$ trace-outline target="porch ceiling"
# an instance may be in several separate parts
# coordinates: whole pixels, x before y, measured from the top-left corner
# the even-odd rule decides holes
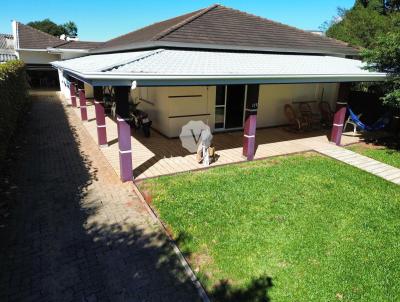
[[[114,85],[130,86],[136,80],[138,86],[198,85],[269,83],[298,83],[321,82],[381,81],[387,76],[383,73],[373,72],[364,69],[364,64],[358,60],[327,56],[284,54],[249,53],[188,50],[157,49],[155,50],[86,56],[69,60],[52,62],[53,66],[95,86]]]

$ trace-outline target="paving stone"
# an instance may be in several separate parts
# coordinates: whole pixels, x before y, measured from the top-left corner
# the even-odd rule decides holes
[[[0,263],[0,287],[0,301],[141,301],[136,298],[143,294],[150,301],[199,301],[198,295],[192,283],[187,277],[182,279],[183,270],[169,245],[164,243],[165,239],[162,232],[157,228],[133,191],[132,184],[122,184],[103,154],[71,108],[64,107],[56,96],[41,96],[33,98],[32,113],[26,129],[26,149],[15,166],[14,173],[15,182],[18,187],[16,199],[6,228],[0,230]],[[168,258],[167,265],[160,264],[160,258]]]
[[[344,149],[340,147],[335,146],[329,147],[328,143],[324,146],[321,145],[315,148],[315,150],[325,155],[353,166],[375,175],[392,182],[396,184],[400,184],[400,175],[400,169],[391,166],[369,158],[349,150]]]

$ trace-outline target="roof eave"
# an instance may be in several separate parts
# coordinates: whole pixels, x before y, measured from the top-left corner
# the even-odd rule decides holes
[[[223,44],[195,43],[172,42],[166,41],[145,41],[147,42],[132,43],[114,47],[91,49],[90,54],[97,54],[117,52],[154,48],[175,48],[198,49],[220,50],[243,51],[285,53],[319,54],[320,55],[347,56],[353,56],[359,54],[358,50],[350,48],[348,51],[328,51],[319,49],[315,49],[287,48],[265,47],[242,46]]]
[[[99,72],[83,73],[77,71],[59,67],[56,63],[52,63],[53,67],[59,68],[68,74],[85,82],[94,86],[105,86],[110,85],[119,86],[131,86],[132,82],[136,81],[138,86],[188,86],[211,85],[236,84],[278,84],[301,83],[318,83],[341,82],[368,82],[385,81],[387,74],[377,73],[367,75],[363,74],[341,74],[305,75],[300,74],[292,75],[200,75],[170,75],[150,74],[118,73],[104,73]]]

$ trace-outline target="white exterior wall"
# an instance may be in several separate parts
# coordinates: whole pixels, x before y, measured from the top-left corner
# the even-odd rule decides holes
[[[209,125],[213,132],[214,129],[215,115],[215,106],[216,86],[194,86],[192,87],[160,87],[138,88],[132,94],[132,99],[136,102],[140,101],[139,109],[143,110],[148,113],[150,118],[153,122],[154,129],[169,137],[175,137],[179,136],[182,126],[192,120],[200,120]],[[259,104],[257,118],[257,128],[285,125],[287,122],[283,109],[285,104],[292,104],[296,111],[297,105],[291,103],[294,101],[300,101],[313,100],[317,101],[316,104],[312,104],[314,112],[319,112],[318,106],[318,101],[323,100],[329,102],[333,110],[337,99],[339,83],[312,83],[310,84],[276,84],[260,85]]]
[[[200,120],[209,125],[212,131],[214,130],[215,114],[215,108],[216,86],[195,86],[193,87],[139,87],[131,92],[131,101],[140,103],[138,108],[148,113],[153,123],[152,127],[168,137],[178,137],[181,131],[181,127],[191,120]],[[339,87],[339,83],[324,83],[320,84],[286,84],[260,85],[259,104],[257,118],[257,128],[284,125],[288,123],[283,111],[284,104],[291,104],[297,110],[297,105],[291,102],[296,101],[314,100],[318,101],[322,100],[330,103],[332,111],[335,107]],[[62,76],[62,74],[59,70],[61,90],[68,99],[69,97],[69,88],[63,84],[67,82]],[[88,98],[93,97],[93,87],[85,83],[85,91]],[[316,102],[313,111],[319,112]]]
[[[310,84],[286,84],[260,85],[259,99],[259,103],[257,117],[257,127],[268,127],[288,124],[287,120],[284,114],[283,107],[286,104],[291,104],[297,111],[297,105],[291,103],[294,101],[321,101],[321,99],[330,103],[332,111],[335,107],[334,107],[337,97],[339,84],[335,83],[328,83],[316,84],[312,83]],[[318,103],[310,104],[315,112],[319,112]]]
[[[75,58],[84,56],[88,55],[88,53],[82,52],[63,52],[61,55],[61,60],[65,60]]]
[[[84,83],[85,94],[86,98],[93,98],[93,86],[90,85],[86,83]]]
[[[32,51],[18,50],[19,58],[19,59],[23,61],[27,64],[48,64],[53,61],[60,60],[60,55],[58,54],[51,54],[46,51]]]
[[[180,134],[182,126],[192,120],[197,121],[202,121],[210,126],[213,131],[214,125],[215,87],[216,86],[194,86],[192,87],[160,87],[138,88],[137,93],[133,93],[133,97],[136,97],[135,102],[140,101],[141,103],[138,108],[148,113],[150,118],[153,122],[153,128],[169,137],[176,137]]]
[[[62,71],[59,69],[57,69],[58,73],[59,80],[60,86],[60,91],[66,99],[70,99],[70,93],[69,88],[67,84],[68,82],[66,78],[64,78]]]

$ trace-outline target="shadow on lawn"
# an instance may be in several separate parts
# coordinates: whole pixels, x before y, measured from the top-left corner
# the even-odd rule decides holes
[[[377,137],[366,137],[364,140],[366,144],[371,144],[375,146],[379,146],[388,148],[388,152],[392,152],[394,153],[400,151],[400,137],[396,137],[395,135],[385,135],[387,136]]]
[[[233,285],[228,279],[221,280],[210,289],[207,290],[209,296],[212,301],[219,302],[269,302],[270,298],[268,292],[273,286],[272,278],[266,275],[264,275],[257,278],[253,278],[249,283],[241,287]],[[185,232],[180,232],[176,237],[174,241],[180,248],[182,253],[186,259],[190,259],[193,253],[187,246],[194,239],[191,235]],[[203,285],[211,283],[208,277],[202,273],[199,278]]]
[[[263,276],[252,280],[249,285],[245,288],[236,288],[229,284],[229,282],[225,280],[220,282],[220,284],[215,287],[210,294],[210,298],[214,301],[225,302],[234,302],[238,301],[243,302],[251,302],[255,301],[260,302],[269,302],[270,298],[268,294],[269,289],[273,287],[272,279],[267,276]]]

